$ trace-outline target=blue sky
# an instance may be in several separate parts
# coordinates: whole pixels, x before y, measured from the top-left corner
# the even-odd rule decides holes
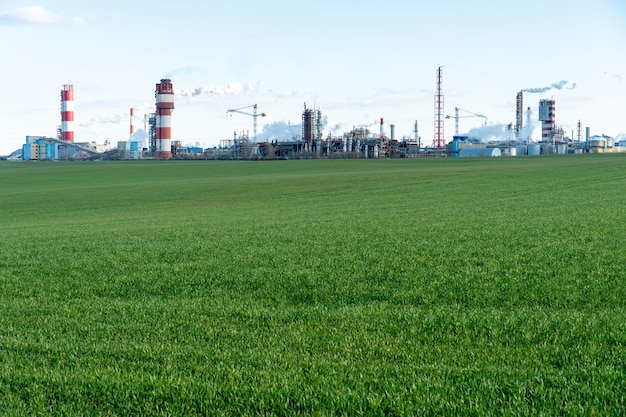
[[[115,142],[128,139],[129,107],[138,108],[137,114],[149,112],[154,103],[154,86],[161,78],[170,77],[178,94],[172,121],[174,138],[186,144],[219,145],[221,139],[233,138],[233,132],[252,131],[252,117],[239,114],[227,114],[226,110],[256,104],[268,117],[258,119],[258,141],[300,124],[304,103],[321,111],[327,121],[325,133],[341,134],[355,126],[370,125],[377,132],[379,118],[396,125],[396,136],[410,135],[417,120],[423,143],[431,144],[434,133],[435,70],[442,65],[445,114],[454,114],[454,106],[487,116],[491,128],[515,122],[515,95],[522,89],[542,88],[567,80],[564,88],[524,94],[524,107],[530,106],[536,120],[538,101],[543,98],[556,99],[556,122],[570,136],[579,121],[593,133],[617,136],[626,132],[626,4],[623,0],[506,2],[485,0],[463,2],[453,1],[409,2],[405,0],[296,2],[275,0],[226,2],[94,1],[7,1],[0,2],[0,75],[4,82],[0,136],[0,156],[20,147],[26,135],[54,135],[60,120],[60,90],[63,84],[75,85],[75,141]],[[482,125],[483,118],[460,118],[461,134]],[[445,121],[445,139],[452,140],[454,120]],[[203,95],[183,95],[205,86]],[[142,116],[134,123],[142,129]]]

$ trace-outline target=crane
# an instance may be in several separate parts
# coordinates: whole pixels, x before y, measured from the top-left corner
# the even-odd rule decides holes
[[[486,127],[487,123],[487,116],[486,116],[455,107],[455,117],[454,115],[455,123],[455,135],[459,135],[459,118],[476,117],[480,117],[486,119],[484,124]],[[467,115],[459,116],[459,111],[462,111],[470,114]],[[446,119],[450,119],[451,117],[450,115],[446,115]]]
[[[238,113],[254,117],[253,118],[253,139],[256,140],[257,130],[257,116],[266,117],[266,113],[257,113],[257,104],[252,105],[243,107],[235,109],[231,109],[227,110],[227,113]],[[241,111],[249,108],[254,108],[252,113]]]

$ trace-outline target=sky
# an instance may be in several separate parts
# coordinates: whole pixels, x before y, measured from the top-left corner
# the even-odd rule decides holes
[[[64,84],[73,84],[75,99],[75,142],[116,143],[129,138],[130,108],[136,108],[135,129],[144,129],[143,114],[153,111],[155,85],[163,78],[171,78],[176,93],[171,138],[194,146],[216,146],[240,133],[253,134],[253,116],[226,110],[237,109],[251,113],[253,104],[267,117],[258,117],[257,141],[290,139],[299,134],[304,106],[321,111],[324,119],[324,136],[339,135],[363,125],[378,133],[382,117],[386,135],[394,123],[396,138],[412,136],[416,121],[423,145],[430,145],[434,139],[436,74],[441,66],[444,114],[454,116],[454,107],[460,108],[459,133],[497,131],[515,120],[515,95],[524,89],[524,108],[530,107],[535,140],[539,99],[556,100],[556,124],[576,139],[578,122],[592,133],[620,137],[626,133],[626,4],[623,0],[563,1],[528,0],[523,2],[438,0],[428,2],[400,0],[375,1],[319,0],[308,2],[281,0],[221,2],[157,1],[1,0],[0,5],[0,77],[5,81],[0,106],[0,155],[6,155],[21,147],[27,135],[55,136],[60,123],[60,90]],[[455,132],[453,116],[444,122],[444,140],[450,141]]]

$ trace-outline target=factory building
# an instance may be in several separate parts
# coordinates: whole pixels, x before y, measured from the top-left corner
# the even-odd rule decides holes
[[[94,142],[85,142],[81,143],[75,142],[74,129],[74,87],[70,84],[63,85],[60,93],[61,101],[61,123],[57,132],[58,137],[56,138],[41,136],[26,136],[25,144],[22,146],[21,159],[30,161],[39,160],[63,160],[86,159],[101,158],[103,153],[108,147],[108,142],[103,145],[99,145]]]
[[[59,155],[59,148],[57,143],[52,143],[42,136],[26,136],[26,141],[22,148],[22,160],[57,160]]]
[[[266,113],[258,113],[255,103],[253,113],[242,112],[246,107],[226,111],[242,113],[254,117],[254,138],[244,132],[230,140],[222,140],[220,147],[204,149],[183,145],[180,140],[172,140],[172,120],[175,93],[171,79],[163,78],[155,86],[155,104],[153,112],[144,115],[144,129],[136,132],[134,122],[136,108],[130,107],[129,139],[117,141],[117,148],[107,152],[108,147],[89,142],[75,142],[74,85],[64,84],[61,90],[61,121],[56,138],[28,135],[21,151],[23,160],[90,159],[95,158],[128,159],[156,158],[161,159],[257,159],[318,158],[387,158],[501,156],[541,155],[592,152],[614,152],[626,148],[615,143],[614,139],[604,135],[591,137],[587,128],[586,142],[581,142],[581,127],[578,121],[578,141],[565,137],[564,130],[556,125],[556,102],[552,99],[539,99],[538,120],[541,124],[541,137],[534,143],[530,133],[534,128],[530,106],[527,112],[527,122],[523,125],[524,92],[541,93],[555,87],[522,90],[517,93],[515,103],[515,124],[502,125],[502,130],[495,131],[492,126],[478,133],[472,130],[474,137],[458,135],[459,117],[483,117],[487,128],[487,116],[466,111],[469,115],[459,116],[459,108],[455,107],[455,135],[452,141],[446,144],[443,135],[443,105],[442,72],[439,66],[436,77],[435,112],[435,133],[432,146],[424,148],[415,123],[414,135],[397,140],[395,136],[396,127],[392,122],[388,137],[384,129],[384,119],[380,117],[379,134],[368,129],[377,122],[364,126],[354,126],[352,130],[336,136],[329,134],[325,139],[322,135],[323,122],[321,110],[304,107],[302,114],[301,137],[295,132],[289,132],[290,138],[268,138],[260,143],[255,141],[257,116],[263,117]]]

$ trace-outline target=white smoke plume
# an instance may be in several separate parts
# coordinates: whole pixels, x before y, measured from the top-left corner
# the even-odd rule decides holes
[[[273,140],[282,141],[302,140],[302,123],[294,124],[282,121],[278,121],[271,124],[265,124],[257,138],[258,141],[269,141]],[[322,130],[324,130],[328,124],[327,116],[322,116]]]
[[[508,125],[502,124],[494,124],[492,125],[482,126],[474,128],[470,130],[465,134],[460,136],[466,136],[471,139],[475,139],[480,141],[484,143],[495,141],[512,140],[514,134],[512,130],[508,129]]]
[[[270,140],[287,141],[296,140],[302,137],[302,123],[296,124],[286,123],[283,121],[279,121],[271,124],[264,125],[260,134],[258,135],[257,140],[262,141],[272,141]]]
[[[246,94],[255,92],[256,90],[255,86],[251,83],[244,84],[237,82],[233,83],[229,83],[225,88],[220,87],[206,86],[191,89],[177,90],[174,93],[179,96],[188,96],[211,95],[218,96],[231,95]]]
[[[572,84],[568,86],[569,82],[569,81],[565,80],[561,80],[561,81],[551,84],[550,86],[538,88],[530,88],[521,90],[524,92],[533,93],[542,93],[553,89],[557,89],[559,90],[563,88],[572,89],[576,88],[576,83],[572,83]]]
[[[147,113],[154,112],[155,110],[155,105],[154,103],[150,103],[144,102],[144,103],[140,105],[134,106],[133,107],[136,112],[135,116],[141,116],[144,114],[142,113]]]
[[[341,123],[337,123],[332,127],[330,129],[332,133],[337,133],[341,132],[341,130],[343,126]]]
[[[503,124],[495,124],[473,128],[460,136],[466,136],[470,139],[478,140],[483,143],[496,142],[513,142],[517,141],[524,142],[532,138],[532,135],[535,129],[539,126],[539,122],[534,119],[532,112],[528,114],[528,118],[525,125],[522,126],[517,139],[511,125]]]
[[[192,73],[193,72],[197,70],[195,68],[190,66],[186,66],[186,67],[179,68],[174,70],[167,73],[163,78],[167,79],[171,79],[175,76],[182,74]]]
[[[75,126],[83,127],[87,127],[91,126],[95,124],[120,124],[122,120],[122,116],[118,115],[106,117],[98,118],[93,118],[85,122],[75,124],[77,125]]]

